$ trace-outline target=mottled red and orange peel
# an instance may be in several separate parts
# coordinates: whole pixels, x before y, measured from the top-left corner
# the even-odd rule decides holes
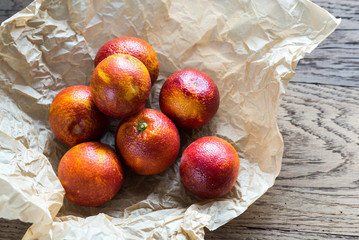
[[[145,41],[141,39],[133,37],[121,37],[112,40],[106,43],[99,49],[97,53],[94,61],[95,67],[104,59],[111,55],[120,53],[123,54],[128,54],[138,59],[145,65],[149,72],[152,86],[156,81],[158,77],[159,73],[159,63],[155,51],[151,45]]]
[[[215,198],[223,196],[231,190],[235,183],[239,174],[240,162],[236,151],[231,144],[221,138],[210,136],[212,137],[203,137],[190,144],[185,150],[182,155],[180,166],[180,175],[183,183],[189,191],[202,198]]]
[[[63,143],[70,146],[73,146],[81,142],[95,140],[99,139],[107,128],[107,118],[96,106],[92,98],[90,87],[79,85],[75,86],[69,87],[59,92],[55,97],[49,109],[49,122],[51,129],[57,138]]]
[[[160,173],[167,169],[175,160],[179,152],[180,144],[180,137],[177,129],[173,122],[169,118],[159,111],[152,109],[142,109],[140,112],[122,121],[119,125],[116,136],[116,147],[124,162],[131,169],[135,172],[142,175],[151,175]],[[146,123],[146,128],[142,131],[139,130],[139,123]]]
[[[184,69],[173,74],[166,80],[161,89],[159,99],[161,111],[171,118],[179,127],[186,128],[198,128],[203,126],[211,120],[216,113],[219,107],[220,98],[218,89],[216,85],[210,77],[202,72],[192,69]]]
[[[115,151],[108,146],[97,142],[87,142],[75,146],[66,153],[61,160],[58,169],[58,176],[63,187],[64,187],[66,194],[65,196],[71,201],[79,205],[86,206],[98,206],[112,199],[122,186],[123,178],[123,170]]]
[[[94,100],[98,108],[105,114],[113,117],[122,118],[132,115],[141,109],[145,104],[149,96],[151,88],[151,80],[147,68],[137,58],[124,54],[116,54],[108,57],[99,63],[95,69],[92,76],[90,85]]]

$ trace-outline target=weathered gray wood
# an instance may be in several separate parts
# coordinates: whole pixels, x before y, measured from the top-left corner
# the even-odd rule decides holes
[[[355,0],[313,0],[313,2],[325,9],[336,17],[343,19],[337,30],[334,32],[315,49],[311,54],[307,54],[304,59],[301,60],[297,67],[296,71],[297,73],[292,80],[294,82],[306,82],[348,86],[359,86],[359,5],[359,1]]]
[[[23,9],[27,6],[33,1],[31,0],[1,0],[0,3],[0,23],[2,22],[19,11]]]
[[[281,172],[272,188],[251,206],[245,213],[213,232],[207,232],[206,239],[335,239],[343,238],[348,239],[359,239],[359,96],[359,88],[292,83],[289,87],[278,112],[278,123],[285,142],[285,148]]]
[[[0,217],[0,239],[3,240],[17,240],[21,239],[27,230],[31,225],[32,224],[22,222],[18,220],[11,220],[1,219]]]

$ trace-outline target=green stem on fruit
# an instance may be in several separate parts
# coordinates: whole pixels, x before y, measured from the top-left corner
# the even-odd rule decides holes
[[[149,125],[145,122],[138,122],[138,128],[139,132],[141,132],[145,130],[148,126]]]

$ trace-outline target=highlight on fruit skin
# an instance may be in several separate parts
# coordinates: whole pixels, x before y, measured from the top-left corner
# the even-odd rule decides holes
[[[94,63],[95,67],[104,59],[111,55],[119,53],[128,54],[138,59],[145,65],[149,72],[151,79],[152,86],[156,81],[158,77],[159,73],[159,63],[155,51],[151,45],[145,41],[141,39],[134,37],[120,37],[109,41],[102,46],[98,51],[95,58]]]
[[[97,142],[86,142],[77,145],[68,150],[62,158],[59,164],[58,171],[58,177],[65,190],[65,197],[76,204],[83,206],[99,206],[112,199],[121,188],[123,181],[123,171],[122,166],[115,151],[107,145]]]
[[[181,158],[180,167],[180,175],[183,185],[192,193],[202,198],[215,198],[222,197],[230,191],[234,185],[237,179],[239,173],[240,163],[238,155],[232,145],[223,139],[213,136],[209,136],[207,137],[203,137],[191,143],[184,151]]]
[[[219,108],[220,98],[218,89],[214,81],[207,75],[199,70],[191,69],[183,69],[173,74],[166,80],[161,89],[159,98],[159,102],[161,111],[173,120],[175,124],[182,128],[192,129],[201,127],[208,123],[214,116]]]
[[[151,88],[151,80],[148,70],[142,62],[136,58],[126,54],[115,54],[108,57],[99,63],[92,74],[90,86],[94,101],[97,107],[105,114],[112,117],[123,118],[131,115],[139,111],[145,104],[149,97]]]
[[[124,163],[133,171],[141,175],[152,175],[161,173],[170,167],[177,157],[180,147],[180,135],[174,123],[165,115],[159,111],[146,108],[133,115],[121,121],[118,127],[116,135],[116,149]]]
[[[82,142],[100,139],[107,127],[107,118],[96,106],[93,100],[92,94],[89,86],[78,85],[66,88],[59,92],[54,98],[49,110],[49,121],[50,127],[56,137],[63,143],[69,146],[73,146]]]

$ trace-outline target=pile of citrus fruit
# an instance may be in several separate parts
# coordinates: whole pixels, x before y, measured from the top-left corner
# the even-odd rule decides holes
[[[170,76],[164,83],[160,91],[159,104],[161,111],[144,107],[150,95],[151,87],[155,84],[159,74],[159,63],[154,50],[151,45],[140,39],[132,37],[121,37],[105,43],[98,51],[94,61],[95,67],[91,79],[90,86],[71,86],[59,92],[54,99],[49,109],[49,124],[55,136],[63,143],[71,147],[61,159],[58,169],[58,177],[65,190],[67,198],[74,203],[85,206],[98,206],[112,199],[121,188],[124,177],[123,163],[129,170],[141,175],[152,175],[161,173],[171,166],[178,156],[180,149],[180,137],[178,129],[199,128],[208,123],[216,113],[219,107],[220,100],[218,88],[212,79],[203,72],[193,69],[183,69]],[[205,198],[216,198],[227,194],[233,186],[238,176],[240,163],[236,150],[225,140],[211,135],[199,139],[190,144],[182,154],[180,165],[180,177],[185,187],[195,195]],[[108,128],[109,117],[121,118],[115,137],[115,149],[98,141]]]

